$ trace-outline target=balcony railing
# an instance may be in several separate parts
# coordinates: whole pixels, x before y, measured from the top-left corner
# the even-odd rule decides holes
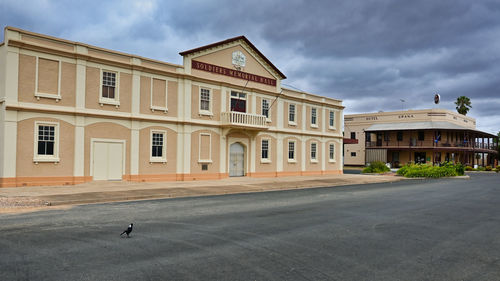
[[[366,141],[366,147],[403,147],[435,147],[458,148],[463,148],[493,150],[497,150],[498,145],[494,143],[470,142],[444,142],[440,141],[436,143],[431,140],[420,141],[415,139],[411,139],[410,141],[406,140],[406,141]]]
[[[266,120],[266,116],[262,115],[251,114],[231,111],[232,112],[221,112],[221,121],[223,126],[229,126],[242,127],[252,129],[268,129],[269,127]]]

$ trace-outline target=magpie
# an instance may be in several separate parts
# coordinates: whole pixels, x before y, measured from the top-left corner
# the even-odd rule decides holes
[[[128,239],[129,235],[132,231],[133,227],[133,223],[131,223],[126,230],[123,231],[120,235],[120,236],[124,234],[128,235],[127,236]]]

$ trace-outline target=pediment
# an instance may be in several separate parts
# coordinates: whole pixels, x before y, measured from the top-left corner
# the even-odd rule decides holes
[[[267,82],[265,78],[274,80],[274,81],[286,78],[260,51],[243,36],[230,39],[205,46],[180,53],[182,56],[190,58],[193,69],[198,69],[215,73],[227,75],[243,75],[245,79],[256,82],[262,81]],[[270,85],[269,83],[264,83]]]

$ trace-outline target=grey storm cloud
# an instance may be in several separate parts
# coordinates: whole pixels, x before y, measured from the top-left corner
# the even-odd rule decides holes
[[[271,1],[267,0],[243,1],[222,0],[218,1],[189,0],[185,1],[159,1],[155,0],[133,1],[41,1],[5,0],[0,3],[0,23],[50,35],[178,64],[183,63],[178,52],[243,34],[288,77],[284,83],[305,91],[344,100],[346,114],[353,113],[430,108],[435,107],[432,97],[437,91],[442,97],[441,108],[455,110],[454,100],[462,94],[471,98],[473,107],[469,115],[478,119],[479,129],[495,133],[500,129],[496,120],[500,120],[500,2],[496,0],[446,0],[442,1],[428,0],[411,1],[389,0],[345,1]]]

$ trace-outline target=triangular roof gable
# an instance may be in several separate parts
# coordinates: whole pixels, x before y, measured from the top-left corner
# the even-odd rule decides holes
[[[241,40],[245,43],[273,70],[274,70],[277,75],[282,79],[286,79],[286,76],[275,66],[248,40],[245,36],[239,36],[237,37],[236,37],[225,40],[211,44],[200,47],[182,52],[179,53],[180,55],[185,56],[194,53],[217,47],[223,45],[231,43],[235,41]]]

